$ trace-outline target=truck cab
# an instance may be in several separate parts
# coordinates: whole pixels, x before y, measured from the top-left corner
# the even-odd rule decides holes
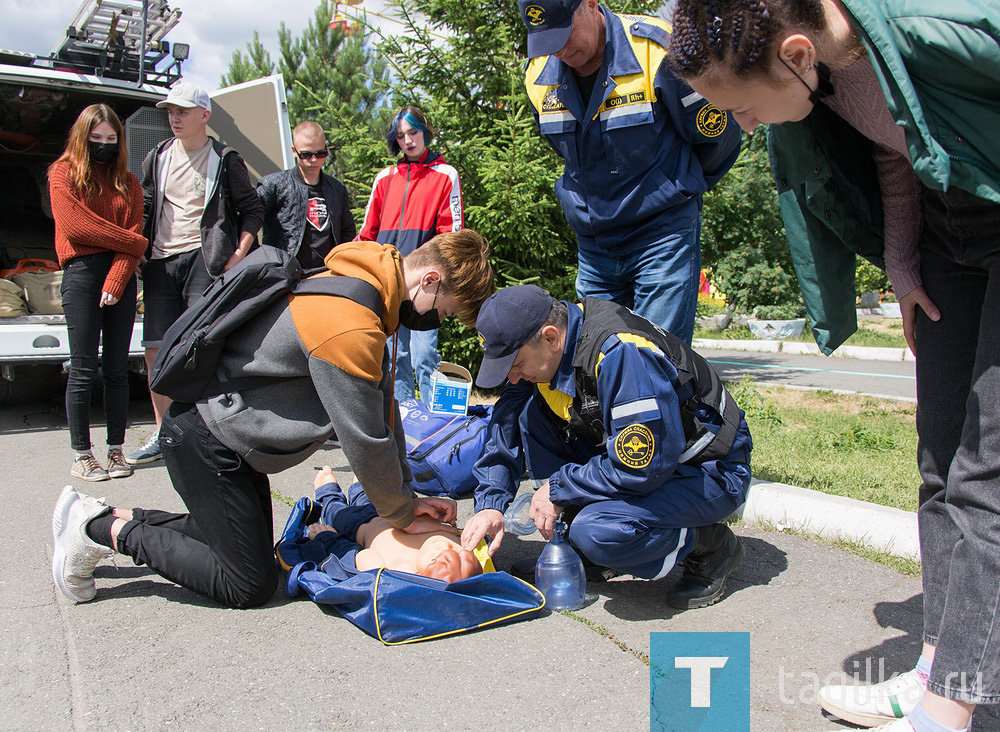
[[[170,45],[163,37],[179,21],[181,11],[171,10],[164,0],[146,0],[147,16],[143,21],[143,0],[115,0],[113,10],[105,8],[103,0],[85,0],[61,44],[47,57],[0,49],[0,269],[26,259],[56,260],[53,219],[48,194],[47,168],[63,151],[69,130],[81,110],[100,101],[112,107],[124,123],[130,170],[139,177],[142,160],[155,145],[171,135],[165,111],[154,107],[182,77],[181,65],[188,52],[183,44]],[[212,92],[213,111],[209,133],[235,148],[244,158],[252,179],[293,166],[284,86],[280,74]],[[64,315],[32,313],[0,319],[0,377],[0,386],[10,392],[19,374],[30,373],[29,367],[45,364],[64,365],[70,354]],[[130,349],[133,370],[144,373],[141,311],[137,314]]]

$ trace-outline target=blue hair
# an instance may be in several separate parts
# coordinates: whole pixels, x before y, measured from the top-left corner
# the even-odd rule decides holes
[[[387,142],[390,152],[394,155],[400,154],[401,149],[396,139],[401,121],[404,121],[408,123],[412,129],[423,133],[424,137],[425,146],[429,147],[431,143],[431,137],[426,124],[415,116],[411,111],[404,109],[394,119],[387,134]]]

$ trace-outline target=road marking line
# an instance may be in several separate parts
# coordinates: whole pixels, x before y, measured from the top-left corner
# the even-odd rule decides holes
[[[707,359],[709,363],[727,365],[793,370],[864,376],[891,378],[897,378],[915,380],[915,376],[860,372],[806,367],[796,367],[777,365],[727,361],[719,360]]]

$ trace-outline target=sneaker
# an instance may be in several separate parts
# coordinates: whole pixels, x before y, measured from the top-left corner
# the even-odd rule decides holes
[[[162,453],[159,441],[159,432],[157,431],[150,436],[146,443],[141,446],[138,450],[134,451],[126,456],[125,460],[128,465],[135,465],[148,463],[158,460],[162,458]]]
[[[63,594],[77,602],[88,602],[96,596],[96,588],[92,573],[100,559],[114,555],[112,549],[97,544],[86,535],[86,526],[90,521],[110,511],[110,507],[90,496],[77,493],[71,486],[66,486],[60,495],[52,515],[53,548],[52,573],[54,583]]]
[[[915,728],[907,718],[902,718],[877,727],[872,729],[876,732],[915,732]]]
[[[101,466],[96,458],[89,452],[78,457],[74,462],[71,471],[71,476],[80,479],[91,482],[107,481],[110,477],[107,471]]]
[[[667,604],[677,609],[692,609],[710,606],[722,599],[729,576],[738,568],[745,556],[745,551],[738,537],[724,524],[713,524],[706,527],[695,528],[694,547],[682,564],[683,568],[682,575],[674,589],[667,594]]]
[[[133,475],[133,470],[127,462],[123,452],[120,448],[113,448],[108,451],[108,466],[107,470],[108,474],[111,478],[125,478]]]
[[[839,719],[866,727],[874,727],[893,720],[900,720],[910,714],[920,701],[926,690],[926,677],[913,669],[881,683],[872,685],[848,684],[826,686],[820,689],[818,696],[822,708]]]

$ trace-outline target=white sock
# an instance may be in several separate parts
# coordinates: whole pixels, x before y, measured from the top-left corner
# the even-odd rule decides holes
[[[932,719],[919,704],[907,717],[907,721],[909,721],[915,732],[969,732],[970,727],[966,727],[958,730],[945,726]]]

